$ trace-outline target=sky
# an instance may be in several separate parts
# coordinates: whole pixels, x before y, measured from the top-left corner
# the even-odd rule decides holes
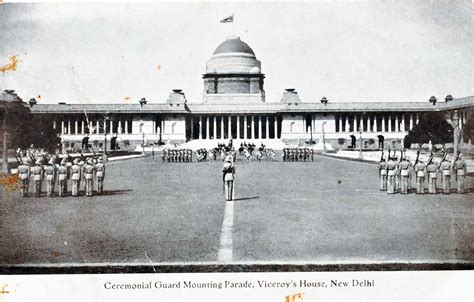
[[[202,102],[203,83],[202,75],[205,71],[205,65],[218,45],[233,33],[249,44],[262,64],[267,102],[279,102],[285,88],[295,88],[303,102],[317,102],[325,95],[331,102],[416,101],[427,101],[432,94],[441,99],[448,94],[458,97],[474,95],[473,66],[473,3],[468,0],[387,1],[362,1],[273,2],[257,3],[248,2],[112,3],[66,3],[0,4],[0,67],[9,65],[11,55],[19,59],[15,70],[0,72],[0,89],[14,89],[25,101],[36,96],[38,103],[134,103],[144,96],[151,103],[164,103],[172,89],[183,89],[189,103]],[[220,20],[232,14],[236,17],[234,24],[220,24]]]

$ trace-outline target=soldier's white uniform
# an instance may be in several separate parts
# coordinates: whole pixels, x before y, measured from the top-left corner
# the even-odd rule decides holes
[[[33,187],[34,193],[36,197],[40,197],[41,195],[41,191],[43,176],[42,159],[38,159],[36,162],[36,166],[32,167],[31,171],[33,183],[34,185]]]
[[[234,192],[234,180],[235,168],[232,163],[232,158],[231,156],[227,156],[223,167],[223,179],[225,186],[225,197],[227,201],[232,200],[233,200]]]
[[[425,182],[426,168],[426,164],[422,163],[424,162],[419,161],[414,167],[414,169],[416,173],[416,179],[417,189],[416,193],[419,194],[424,194],[425,188]]]
[[[96,172],[97,190],[98,195],[103,193],[103,186],[105,175],[105,166],[101,158],[100,159],[99,157],[98,162],[95,166]]]
[[[45,168],[45,173],[47,193],[47,197],[51,197],[54,195],[54,191],[55,173],[55,168],[52,164],[51,161]]]
[[[466,163],[463,159],[461,155],[460,155],[456,161],[454,163],[454,170],[456,174],[457,190],[458,194],[464,194],[465,192],[465,177],[467,168],[466,167]]]
[[[384,160],[383,160],[379,163],[378,167],[379,173],[380,187],[378,188],[382,191],[386,191],[387,189],[387,162]]]
[[[93,193],[93,186],[94,180],[93,182],[95,168],[93,164],[92,159],[87,159],[87,161],[83,168],[84,172],[85,186],[86,196],[91,197]]]
[[[402,194],[406,194],[408,193],[409,185],[409,171],[411,164],[407,159],[403,159],[398,165],[400,173],[400,189]]]
[[[21,180],[21,196],[24,197],[28,196],[28,190],[30,178],[31,169],[29,164],[32,163],[27,159],[25,157],[22,164],[18,166],[18,171],[19,177]]]
[[[436,194],[437,192],[437,187],[438,169],[437,164],[433,162],[429,163],[426,168],[428,176],[428,183],[429,193],[432,194]]]
[[[451,170],[452,166],[450,162],[446,160],[441,163],[440,168],[442,175],[442,179],[443,193],[445,194],[449,194],[450,192],[450,188]]]
[[[59,168],[58,169],[58,187],[59,185],[58,193],[59,191],[59,196],[65,196],[67,192],[68,171],[68,167],[66,165],[66,161],[67,160],[63,159]]]
[[[395,176],[397,167],[397,163],[392,157],[387,163],[387,193],[390,194],[394,194],[395,192]]]
[[[78,196],[79,190],[79,186],[81,174],[81,167],[77,164],[79,163],[79,159],[75,159],[73,163],[74,163],[72,167],[71,168],[71,186],[72,196]]]

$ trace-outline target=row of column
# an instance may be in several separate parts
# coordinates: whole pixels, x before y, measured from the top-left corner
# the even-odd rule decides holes
[[[419,124],[419,113],[409,114],[409,122],[406,126],[405,119],[405,115],[402,114],[400,120],[398,114],[392,116],[390,113],[387,118],[388,123],[386,128],[386,115],[382,115],[381,118],[377,115],[372,115],[365,118],[361,115],[352,114],[352,131],[350,131],[351,128],[348,114],[343,115],[339,115],[338,128],[336,132],[358,132],[361,127],[363,132],[405,132],[413,129],[414,125]],[[381,129],[378,128],[378,120],[381,120]],[[394,127],[392,127],[392,122],[394,119]]]
[[[198,121],[198,138],[202,140],[204,136],[208,139],[215,139],[218,137],[217,128],[217,120],[219,117],[220,123],[220,131],[219,136],[221,139],[225,137],[232,138],[232,118],[236,117],[236,135],[235,139],[249,139],[262,138],[264,134],[266,139],[270,138],[270,116],[246,115],[228,115],[224,116],[207,116],[191,117],[191,137],[194,137],[194,125],[196,118]],[[278,120],[276,116],[273,116],[273,137],[278,138]],[[212,136],[210,132],[211,119],[213,119]],[[227,125],[227,129],[224,128],[225,120]],[[248,130],[249,126],[251,130],[249,135]],[[241,123],[241,117],[243,117],[243,123]],[[266,126],[262,129],[263,124]],[[257,132],[255,132],[255,128],[257,128]]]
[[[65,121],[61,119],[61,134],[85,134],[91,131],[86,131],[86,128],[89,128],[89,126],[94,127],[93,133],[98,134],[102,123],[103,129],[104,130],[99,133],[102,134],[107,130],[107,134],[111,134],[120,133],[128,134],[133,131],[129,131],[129,119],[114,121],[118,123],[116,132],[113,132],[113,120],[105,120],[101,121],[97,120],[93,121],[90,121],[90,125],[86,125],[86,121],[82,119],[81,121],[77,120],[72,121],[70,120]],[[53,128],[57,129],[58,125],[55,119],[53,122]],[[78,127],[80,122],[80,128]]]

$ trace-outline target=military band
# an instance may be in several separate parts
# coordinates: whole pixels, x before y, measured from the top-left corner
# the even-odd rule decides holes
[[[190,149],[164,149],[162,153],[162,162],[165,163],[175,163],[192,162],[192,157],[193,151]]]
[[[283,148],[283,161],[291,162],[300,161],[314,161],[314,150],[310,148]]]

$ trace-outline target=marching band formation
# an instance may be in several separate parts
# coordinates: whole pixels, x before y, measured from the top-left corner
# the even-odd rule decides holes
[[[46,197],[52,197],[56,195],[56,187],[58,196],[63,197],[67,195],[69,185],[71,192],[71,196],[77,197],[81,189],[81,181],[84,185],[85,195],[90,197],[93,196],[95,186],[97,194],[102,194],[105,175],[105,165],[101,157],[97,156],[89,157],[85,157],[81,154],[79,158],[74,159],[68,155],[67,157],[61,159],[58,154],[51,155],[41,150],[35,150],[31,148],[25,151],[17,150],[17,159],[19,163],[18,170],[18,175],[21,181],[21,196],[25,197],[29,196],[31,182],[32,186],[31,191],[35,197],[41,197],[42,192],[43,182],[46,182]]]
[[[309,161],[309,160],[313,161],[314,159],[314,150],[309,148],[284,148],[283,151],[283,161],[287,161],[291,162],[296,161]]]
[[[440,183],[443,194],[449,194],[451,191],[451,177],[454,176],[457,186],[457,193],[464,194],[466,190],[465,186],[466,166],[463,156],[459,153],[453,163],[446,159],[447,151],[438,164],[434,160],[434,155],[432,152],[426,163],[419,159],[420,152],[418,151],[416,159],[414,163],[410,162],[402,150],[399,159],[395,156],[390,156],[390,150],[386,161],[383,157],[383,153],[378,167],[380,184],[380,190],[392,194],[399,192],[402,194],[408,194],[412,188],[412,179],[414,179],[416,184],[416,194],[425,194],[425,186],[427,183],[428,189],[428,193],[433,194],[438,193],[438,186]]]

